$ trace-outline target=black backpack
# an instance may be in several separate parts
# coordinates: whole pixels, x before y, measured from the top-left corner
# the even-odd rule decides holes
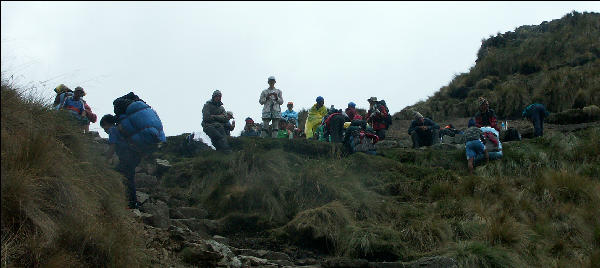
[[[508,128],[505,132],[507,132],[503,135],[504,137],[505,138],[501,141],[521,141],[522,138],[521,135],[517,129],[510,127],[512,128]]]
[[[393,119],[392,121],[392,117],[385,101],[386,100],[382,100],[378,102],[381,105],[386,109],[387,115],[384,121],[386,125],[386,130],[389,129],[389,126],[392,125]]]
[[[114,111],[115,115],[119,116],[117,115],[125,114],[126,112],[127,107],[132,103],[136,101],[141,101],[145,103],[145,102],[132,92],[129,93],[119,98],[118,98],[113,101]]]

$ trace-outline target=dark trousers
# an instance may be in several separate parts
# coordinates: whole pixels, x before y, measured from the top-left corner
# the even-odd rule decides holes
[[[329,129],[328,134],[331,135],[331,141],[339,143],[343,142],[343,138],[344,126],[345,121],[344,116],[340,115],[336,115],[331,118],[329,124]]]
[[[534,137],[544,136],[543,135],[543,122],[545,117],[546,111],[546,110],[543,106],[537,105],[531,116],[531,120],[533,124],[534,130]]]
[[[413,148],[418,148],[424,146],[431,146],[431,145],[439,143],[439,129],[423,130],[418,129],[414,131],[413,131],[411,135],[411,137],[413,144]]]
[[[121,146],[117,148],[116,152],[119,159],[119,163],[116,169],[127,178],[127,192],[129,203],[129,207],[133,209],[138,207],[136,192],[135,177],[135,170],[141,161],[141,155],[137,152],[131,149],[127,146]]]
[[[377,136],[378,136],[379,140],[384,140],[386,136],[386,129],[380,129],[375,131]]]
[[[212,145],[214,146],[217,151],[223,151],[227,152],[231,151],[226,138],[227,135],[223,126],[219,126],[213,125],[215,126],[209,126],[203,127],[204,132],[210,137]]]

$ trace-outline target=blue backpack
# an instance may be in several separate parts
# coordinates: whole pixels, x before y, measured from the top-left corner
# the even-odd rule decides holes
[[[139,151],[144,152],[152,151],[156,147],[155,145],[161,142],[166,142],[166,138],[163,129],[162,123],[157,113],[143,101],[136,101],[128,105],[125,113],[118,116],[118,129],[123,136],[133,147]]]

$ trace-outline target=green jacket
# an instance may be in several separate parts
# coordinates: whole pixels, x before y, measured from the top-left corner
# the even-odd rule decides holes
[[[212,100],[206,102],[202,110],[203,119],[202,122],[202,127],[214,127],[219,125],[224,126],[224,124],[228,122],[227,115],[226,117],[226,112],[221,102],[216,103]]]

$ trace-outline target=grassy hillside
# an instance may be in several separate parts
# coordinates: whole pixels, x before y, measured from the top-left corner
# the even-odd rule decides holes
[[[410,111],[414,109],[437,120],[454,117],[469,117],[475,114],[477,110],[476,98],[484,95],[490,102],[491,106],[501,118],[512,118],[519,117],[522,110],[529,104],[537,101],[545,104],[551,112],[560,112],[572,108],[582,108],[591,104],[600,105],[600,37],[600,13],[579,13],[574,11],[559,19],[532,26],[521,26],[512,31],[498,34],[482,41],[475,64],[468,72],[456,75],[452,81],[426,100],[405,108],[396,117],[405,118],[412,115]]]
[[[554,131],[542,138],[504,144],[505,159],[476,168],[476,176],[468,176],[463,149],[439,147],[417,150],[395,148],[382,151],[383,156],[353,155],[342,158],[339,148],[326,143],[301,140],[279,140],[244,138],[232,139],[234,151],[230,156],[208,151],[190,159],[167,153],[161,155],[173,164],[172,170],[161,179],[174,199],[183,200],[187,205],[205,207],[212,217],[224,224],[220,231],[225,236],[260,237],[264,243],[278,247],[295,246],[327,254],[379,261],[413,260],[423,256],[444,255],[456,258],[462,265],[484,267],[563,266],[589,266],[600,261],[600,181],[597,176],[600,171],[600,129],[596,127],[575,133],[562,134]]]
[[[107,162],[101,155],[99,144],[93,141],[92,136],[78,133],[75,126],[70,124],[65,115],[52,110],[45,100],[39,99],[25,90],[15,89],[3,80],[1,88],[1,191],[2,267],[133,267],[140,265],[136,231],[131,224],[126,208],[125,191],[119,175],[108,167]]]

